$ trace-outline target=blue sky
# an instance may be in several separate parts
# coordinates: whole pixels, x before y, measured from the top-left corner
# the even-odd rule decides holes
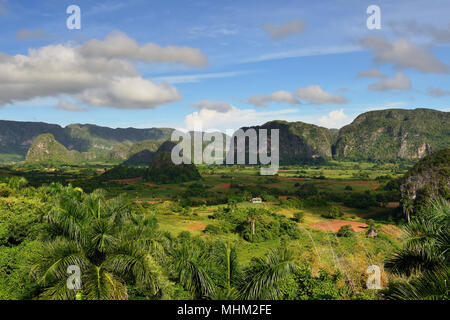
[[[446,0],[365,1],[361,0],[323,1],[205,1],[160,1],[130,0],[92,1],[70,0],[24,1],[0,0],[0,118],[8,120],[40,121],[65,125],[72,123],[91,123],[113,127],[191,127],[200,120],[205,128],[234,129],[244,125],[254,125],[277,119],[308,122],[328,127],[340,127],[351,122],[358,114],[373,109],[425,107],[450,111],[450,2]],[[81,8],[81,30],[66,29],[66,8],[73,3]],[[381,30],[370,30],[366,27],[367,7],[374,4],[381,8]],[[130,49],[130,43],[136,43],[136,50]]]

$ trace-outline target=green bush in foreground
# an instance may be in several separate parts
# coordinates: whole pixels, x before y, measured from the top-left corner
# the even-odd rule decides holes
[[[344,225],[338,230],[337,235],[339,237],[350,237],[354,235],[355,233],[355,232],[350,225]]]

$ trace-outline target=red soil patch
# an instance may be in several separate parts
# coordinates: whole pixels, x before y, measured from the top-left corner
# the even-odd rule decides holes
[[[229,189],[231,185],[232,184],[224,184],[220,187],[223,189]]]
[[[138,178],[122,179],[110,180],[113,182],[115,182],[123,184],[133,184],[143,179],[141,178],[143,177],[136,177]]]
[[[396,208],[400,206],[400,203],[398,202],[390,202],[386,204],[385,207],[388,208]]]
[[[379,184],[377,185],[373,188],[373,191],[375,191],[382,186]]]
[[[303,181],[306,179],[304,178],[288,177],[278,177],[278,180],[284,180],[299,181]]]
[[[156,186],[156,184],[148,183],[143,183],[143,185],[150,186],[151,187]]]
[[[197,222],[198,223],[191,224],[187,226],[187,228],[195,231],[200,231],[205,229],[206,225],[205,223]]]
[[[360,231],[364,231],[368,226],[367,224],[358,222],[341,220],[329,220],[331,221],[316,223],[311,225],[312,227],[326,231],[328,231],[337,232],[342,226],[346,225],[350,225],[354,231],[358,232]]]

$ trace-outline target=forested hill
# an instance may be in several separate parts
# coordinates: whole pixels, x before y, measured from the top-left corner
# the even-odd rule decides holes
[[[419,159],[433,152],[450,147],[450,113],[421,108],[413,110],[393,109],[374,111],[361,114],[350,124],[338,130],[326,128],[301,122],[271,121],[259,126],[250,127],[257,129],[280,129],[280,164],[316,163],[325,161],[332,158],[341,159],[371,161],[410,160]],[[74,124],[63,128],[58,125],[30,122],[0,121],[0,162],[24,160],[28,151],[37,137],[43,134],[51,134],[57,142],[69,151],[82,152],[83,161],[95,160],[122,162],[128,159],[127,165],[146,165],[163,141],[168,140],[174,129],[164,128],[137,129],[133,128],[115,129],[91,125]],[[79,159],[75,152],[71,153],[69,159]],[[47,154],[53,153],[50,147]],[[40,160],[45,154],[36,157]]]
[[[402,109],[383,110],[366,112],[360,115],[350,124],[338,130],[326,128],[301,122],[272,121],[260,126],[251,127],[255,129],[280,129],[280,164],[312,163],[333,158],[339,159],[373,161],[379,160],[383,161],[396,160],[412,160],[421,158],[433,152],[450,147],[450,113],[427,109],[406,110]]]
[[[450,113],[427,109],[404,110],[400,109],[390,109],[386,110],[372,111],[360,115],[350,124],[340,129],[334,148],[334,157],[358,160],[385,160],[408,159],[418,159],[432,152],[450,147]]]
[[[279,148],[280,164],[287,164],[322,162],[332,157],[332,151],[333,135],[332,131],[326,128],[302,122],[290,122],[277,120],[266,123],[261,126],[249,127],[255,129],[258,134],[260,129],[267,129],[268,141],[271,141],[270,129],[279,129]],[[244,127],[244,131],[250,128]],[[248,155],[248,150],[245,151]]]
[[[39,122],[28,122],[8,121],[0,120],[0,160],[5,159],[24,160],[27,153],[36,138],[43,134],[52,134],[55,140],[69,150],[87,153],[87,157],[91,159],[106,160],[125,160],[129,155],[129,150],[135,142],[147,140],[162,141],[169,139],[173,129],[165,128],[151,128],[147,129],[125,128],[119,128],[115,129],[88,124],[73,124],[63,127],[58,125]]]

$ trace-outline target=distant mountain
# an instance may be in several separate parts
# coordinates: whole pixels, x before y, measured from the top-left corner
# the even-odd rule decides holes
[[[200,179],[201,177],[195,165],[193,164],[183,164],[175,165],[172,160],[170,152],[159,152],[153,159],[146,174],[145,179],[152,182],[159,184],[175,183],[179,183],[196,180]]]
[[[161,142],[157,142],[150,140],[145,141],[136,143],[130,150],[131,156],[122,164],[129,166],[148,166],[156,155],[162,152],[171,152],[173,147],[176,145],[174,142],[168,141]]]
[[[350,124],[340,129],[329,129],[315,125],[301,122],[271,121],[259,126],[247,127],[242,129],[254,128],[257,132],[261,129],[280,129],[280,165],[290,164],[321,163],[331,158],[369,161],[412,160],[421,158],[432,152],[450,147],[450,113],[427,109],[404,110],[400,109],[389,109],[362,113]],[[57,125],[29,122],[0,121],[0,162],[24,160],[35,139],[42,134],[51,134],[56,142],[72,153],[66,158],[72,161],[101,161],[146,166],[152,161],[159,148],[163,146],[165,152],[170,152],[174,144],[162,144],[169,139],[174,129],[166,128],[134,129],[135,128],[115,129],[91,125],[72,124],[64,128]],[[46,154],[37,152],[34,147],[28,160],[44,159]],[[60,147],[56,147],[59,159],[62,152]],[[51,154],[47,160],[54,158]],[[203,142],[203,148],[208,143]]]
[[[404,110],[400,109],[390,109],[386,110],[372,111],[360,115],[350,124],[340,129],[334,148],[334,155],[338,158],[361,160],[385,160],[408,159],[418,159],[434,151],[450,147],[450,113],[427,109]]]
[[[66,163],[73,163],[83,161],[84,155],[76,150],[67,150],[63,145],[56,141],[53,135],[48,133],[46,134],[42,134],[37,137],[29,149],[26,156],[26,160],[29,162],[43,162]]]
[[[270,129],[279,129],[279,148],[280,164],[285,165],[289,164],[308,163],[318,163],[331,158],[332,156],[333,132],[326,128],[302,122],[290,122],[277,120],[265,123],[261,126],[247,127],[242,128],[244,131],[250,128],[254,128],[258,134],[260,129],[266,129],[269,137],[268,140],[270,146]],[[245,154],[248,160],[248,147]],[[236,150],[236,144],[234,146]]]
[[[52,134],[55,139],[68,150],[73,150],[87,153],[87,158],[93,160],[118,161],[127,159],[132,154],[138,152],[133,149],[136,142],[147,140],[162,141],[167,140],[170,136],[173,130],[168,128],[149,128],[151,129],[119,128],[115,129],[87,124],[74,124],[63,127],[57,125],[38,122],[28,122],[8,121],[0,120],[0,161],[5,159],[24,160],[28,150],[38,136],[47,133]]]

